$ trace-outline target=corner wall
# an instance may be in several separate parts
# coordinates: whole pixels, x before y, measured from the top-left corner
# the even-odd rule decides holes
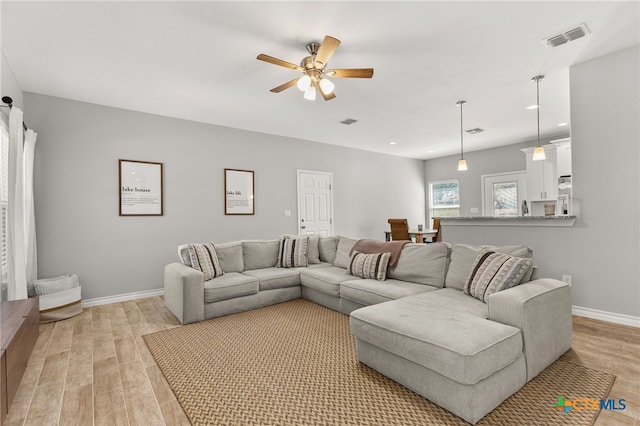
[[[387,227],[387,218],[401,215],[414,223],[423,223],[425,214],[424,162],[335,146],[140,113],[25,92],[25,120],[38,132],[35,172],[35,194],[39,273],[42,278],[67,273],[78,273],[83,289],[83,300],[163,288],[163,265],[177,260],[177,244],[192,242],[224,242],[241,239],[272,239],[297,230],[297,206],[296,169],[332,171],[334,179],[334,233],[356,237],[381,239]],[[164,162],[164,217],[118,217],[118,159]],[[224,216],[224,167],[255,170],[256,216]],[[292,210],[292,217],[284,217],[284,209]]]

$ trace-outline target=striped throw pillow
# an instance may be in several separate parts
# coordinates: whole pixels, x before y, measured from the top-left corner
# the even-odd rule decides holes
[[[498,292],[518,285],[523,277],[533,266],[533,260],[529,258],[522,258],[492,251],[484,249],[480,253],[474,262],[471,271],[464,288],[464,293],[472,296],[484,302],[488,296]]]
[[[348,274],[365,279],[375,279],[383,282],[386,278],[387,270],[391,253],[377,253],[367,254],[356,251],[353,251],[348,268]]]
[[[308,252],[309,238],[305,236],[306,237],[292,238],[283,238],[280,242],[278,259],[276,267],[281,268],[304,267],[308,267]]]
[[[191,267],[204,273],[204,280],[207,281],[224,274],[223,270],[218,259],[213,243],[212,242],[204,244],[189,244],[188,247],[189,256],[191,263]]]

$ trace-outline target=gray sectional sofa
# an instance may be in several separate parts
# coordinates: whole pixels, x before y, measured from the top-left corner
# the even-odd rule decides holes
[[[165,305],[184,324],[256,308],[302,297],[350,316],[350,330],[356,339],[358,360],[471,423],[475,423],[523,386],[570,348],[572,335],[571,300],[569,286],[558,280],[546,278],[531,280],[532,270],[525,274],[519,285],[490,295],[483,301],[464,293],[463,289],[482,247],[447,243],[405,244],[396,266],[388,269],[386,280],[361,279],[347,273],[352,249],[357,240],[352,238],[311,236],[309,240],[308,267],[276,268],[280,240],[241,241],[215,245],[215,252],[224,274],[205,282],[203,273],[191,267],[187,245],[179,247],[181,262],[167,265],[164,273]],[[493,251],[520,257],[533,257],[528,246],[491,247]]]

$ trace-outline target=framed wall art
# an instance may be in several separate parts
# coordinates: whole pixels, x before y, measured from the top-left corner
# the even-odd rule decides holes
[[[255,210],[254,172],[247,170],[229,169],[225,168],[225,215],[255,215]]]
[[[163,216],[163,163],[119,159],[119,216]]]

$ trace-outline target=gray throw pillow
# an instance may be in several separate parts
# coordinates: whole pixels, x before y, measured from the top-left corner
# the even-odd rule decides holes
[[[490,250],[483,249],[474,262],[463,292],[485,302],[487,297],[498,292],[515,286],[519,284],[522,278],[533,266],[533,260],[529,258],[522,258],[494,252]]]

